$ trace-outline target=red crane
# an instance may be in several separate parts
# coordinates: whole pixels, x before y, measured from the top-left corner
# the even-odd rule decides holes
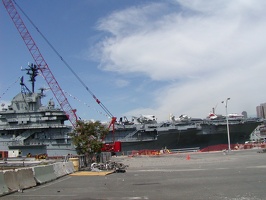
[[[24,23],[16,9],[12,1],[13,0],[2,0],[5,7],[16,27],[26,45],[38,67],[46,81],[54,95],[60,105],[60,106],[73,126],[76,127],[77,116],[76,115],[76,110],[72,108],[60,86],[53,75],[42,55]]]
[[[2,0],[5,7],[17,29],[26,45],[32,56],[34,60],[46,81],[54,95],[60,105],[60,106],[73,126],[76,127],[77,117],[76,113],[76,109],[73,110],[60,86],[56,80],[39,50],[37,46],[20,16],[15,7],[12,0]],[[55,52],[67,66],[91,95],[92,95],[95,100],[102,108],[111,118],[111,122],[110,123],[109,128],[112,127],[112,131],[114,136],[114,129],[115,131],[114,125],[116,121],[116,117],[113,116],[109,111],[100,101],[89,89],[71,68],[54,48],[49,44]],[[121,151],[121,146],[120,142],[113,141],[113,144],[105,144],[103,150],[108,151]]]

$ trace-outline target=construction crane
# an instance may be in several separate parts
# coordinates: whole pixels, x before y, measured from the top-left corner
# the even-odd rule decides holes
[[[77,121],[76,109],[72,109],[72,108],[67,99],[63,91],[53,75],[51,71],[43,57],[38,47],[34,41],[23,21],[16,9],[14,4],[12,0],[2,0],[3,3],[8,13],[26,45],[34,60],[38,68],[41,72],[43,76],[50,88],[58,102],[60,106],[65,113],[68,119],[75,128]],[[117,118],[113,116],[110,112],[101,102],[89,89],[68,64],[62,57],[48,41],[44,38],[49,45],[76,77],[95,100],[98,103],[111,119],[110,124],[108,128],[112,128],[113,135],[115,130],[114,126]],[[114,151],[115,145],[121,145],[115,142],[113,137],[113,144],[109,144],[105,145],[103,149],[106,151]]]
[[[8,13],[26,45],[34,60],[38,68],[39,69],[50,88],[58,102],[60,106],[65,113],[68,119],[75,128],[77,119],[76,110],[72,108],[64,94],[60,86],[56,80],[42,55],[40,51],[30,34],[28,30],[16,9],[12,1],[13,0],[2,0],[5,7]]]

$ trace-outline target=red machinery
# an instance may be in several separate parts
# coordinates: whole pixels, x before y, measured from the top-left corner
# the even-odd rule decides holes
[[[20,16],[16,9],[12,0],[2,0],[3,3],[13,22],[21,36],[33,58],[38,67],[58,102],[60,106],[65,113],[72,125],[76,128],[76,123],[77,119],[76,110],[72,108],[60,86],[56,80],[39,50],[37,46]],[[74,74],[79,80],[86,89],[93,97],[96,101],[111,118],[112,119],[110,123],[109,128],[112,126],[113,132],[114,135],[114,125],[116,121],[116,117],[113,116],[109,111],[91,91],[84,84],[71,69]],[[105,144],[103,150],[108,151],[121,151],[121,142],[113,142],[113,144]],[[60,55],[56,52],[58,56],[60,56],[61,60],[67,64]]]

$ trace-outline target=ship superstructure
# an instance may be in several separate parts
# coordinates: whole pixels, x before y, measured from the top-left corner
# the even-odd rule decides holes
[[[50,99],[47,105],[42,105],[42,99],[44,96],[43,87],[38,94],[34,91],[35,85],[35,77],[37,76],[38,72],[36,65],[31,64],[26,70],[28,75],[30,75],[30,81],[32,84],[31,90],[25,85],[22,77],[20,82],[21,88],[21,92],[12,99],[11,103],[7,108],[3,108],[0,112],[0,150],[3,151],[17,149],[21,150],[23,156],[30,154],[34,155],[39,154],[46,154],[50,156],[59,156],[66,155],[70,153],[75,153],[75,149],[71,143],[71,139],[70,134],[72,130],[72,126],[69,126],[64,123],[68,119],[64,112],[60,109],[55,107],[54,100]]]

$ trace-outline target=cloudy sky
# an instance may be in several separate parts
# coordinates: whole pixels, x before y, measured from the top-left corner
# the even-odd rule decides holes
[[[125,116],[129,118],[143,114],[155,114],[159,121],[168,119],[170,113],[176,116],[186,114],[192,117],[205,118],[212,109],[216,107],[216,113],[225,114],[225,105],[220,102],[230,97],[228,108],[228,113],[240,113],[246,110],[249,116],[256,116],[256,106],[266,102],[265,86],[266,68],[266,39],[266,15],[265,11],[266,1],[262,0],[132,0],[85,0],[73,1],[69,0],[45,1],[16,0],[17,3],[67,62],[84,83],[114,116],[118,117]],[[26,72],[19,69],[27,66],[27,62],[34,62],[6,11],[3,5],[0,5],[0,64],[1,68],[0,79],[0,104],[7,104],[20,89],[19,83],[15,81]],[[24,21],[60,86],[66,93],[72,107],[77,109],[77,114],[83,119],[108,120],[105,113],[83,86],[52,50],[25,17],[21,12]],[[40,87],[47,87],[46,83],[41,76],[37,78]],[[48,89],[46,100],[52,98],[52,93]]]

